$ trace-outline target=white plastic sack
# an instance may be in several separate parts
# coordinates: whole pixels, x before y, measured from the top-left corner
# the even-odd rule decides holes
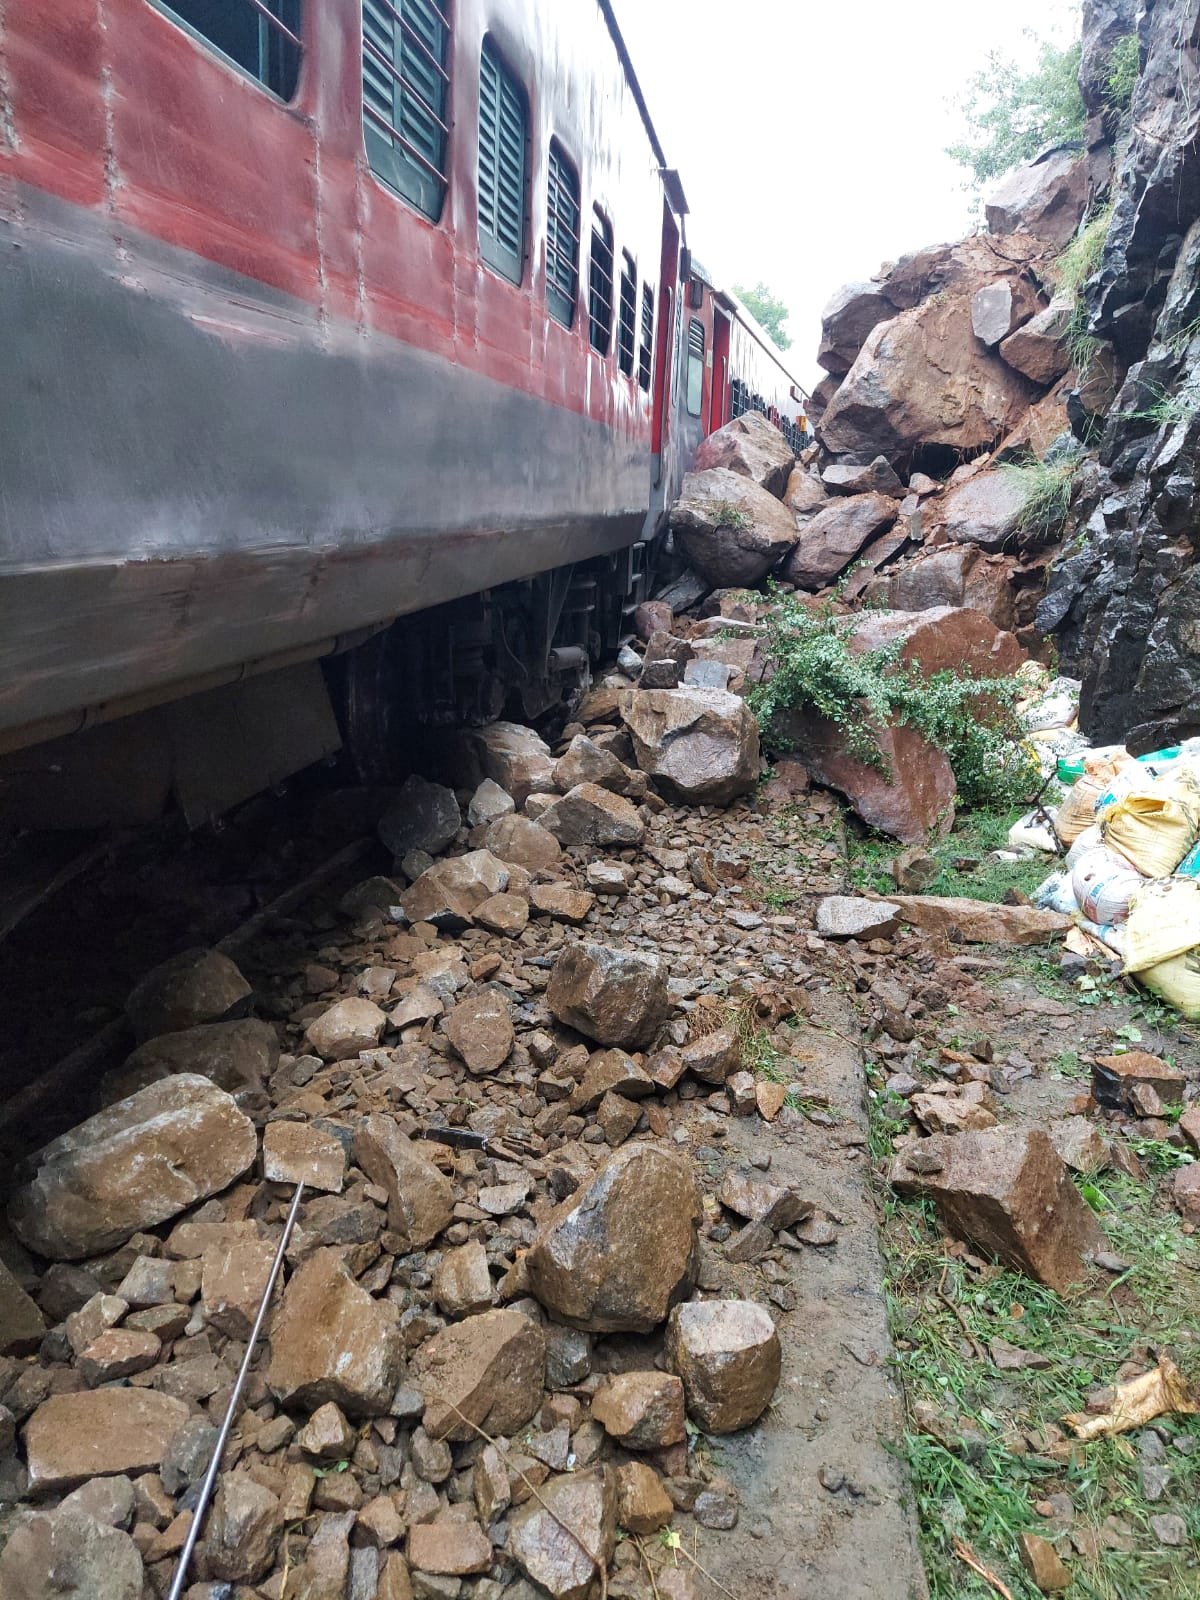
[[[1053,910],[1065,915],[1074,915],[1078,908],[1078,904],[1072,882],[1071,873],[1064,871],[1059,871],[1052,874],[1035,889],[1031,896],[1034,905],[1040,908]]]
[[[1087,919],[1103,926],[1120,923],[1127,918],[1133,897],[1146,881],[1139,872],[1123,859],[1101,844],[1081,855],[1073,867],[1071,877],[1075,900]]]

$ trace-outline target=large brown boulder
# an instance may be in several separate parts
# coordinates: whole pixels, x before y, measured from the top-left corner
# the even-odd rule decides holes
[[[749,478],[727,468],[716,468],[687,474],[670,515],[671,526],[681,550],[692,567],[713,587],[735,587],[755,584],[765,576],[790,549],[796,538],[795,518],[787,506]]]
[[[375,1299],[351,1277],[339,1248],[320,1248],[307,1258],[291,1277],[270,1329],[271,1356],[265,1380],[275,1396],[284,1406],[313,1410],[330,1401],[351,1416],[384,1415],[397,1387],[403,1363],[399,1308],[387,1301]]]
[[[25,1449],[31,1494],[36,1497],[67,1489],[92,1477],[123,1474],[136,1475],[158,1470],[171,1440],[191,1415],[187,1403],[156,1391],[116,1387],[53,1395],[36,1408],[25,1429]]]
[[[467,1440],[477,1437],[475,1427],[482,1427],[494,1435],[510,1435],[524,1426],[540,1406],[545,1375],[546,1339],[539,1323],[516,1309],[488,1310],[447,1327],[421,1347],[412,1379],[427,1401],[422,1425],[434,1439]]]
[[[506,865],[487,850],[475,850],[464,855],[441,860],[421,874],[401,897],[401,905],[412,922],[429,921],[439,926],[458,927],[471,923],[471,913],[486,900],[507,889],[509,874]]]
[[[1000,629],[1011,631],[1016,622],[1015,594],[1013,585],[1014,565],[1012,559],[999,554],[987,555],[975,544],[955,544],[921,552],[908,562],[893,569],[887,579],[888,605],[899,611],[915,612],[941,607],[966,608],[980,612]]]
[[[1019,475],[1014,472],[996,469],[982,471],[950,489],[924,513],[924,531],[928,537],[940,533],[950,541],[970,543],[988,550],[997,550],[1014,541],[1020,516],[1028,495]]]
[[[884,294],[878,282],[860,282],[845,285],[835,292],[822,311],[822,335],[817,359],[820,366],[832,375],[841,375],[849,371],[868,336],[879,323],[889,320],[896,314],[896,308]]]
[[[1003,340],[999,351],[1006,363],[1040,386],[1048,386],[1063,376],[1070,365],[1067,337],[1072,315],[1072,301],[1056,299],[1048,308],[1035,316]]]
[[[530,1291],[557,1319],[589,1332],[650,1332],[665,1320],[672,1306],[689,1292],[695,1280],[701,1200],[690,1164],[684,1157],[652,1145],[640,1143],[625,1147],[610,1157],[598,1173],[550,1214],[524,1260]]]
[[[895,611],[865,613],[855,626],[850,647],[858,652],[899,645],[899,661],[916,666],[926,678],[943,671],[966,672],[979,677],[1002,677],[1014,672],[1028,659],[1015,637],[1001,630],[978,612],[946,606],[913,613]]]
[[[990,448],[1013,428],[1034,394],[1028,382],[974,337],[971,314],[972,285],[935,296],[874,329],[826,411],[821,429],[823,443],[832,453],[883,454],[894,460],[918,448],[941,444],[964,452]]]
[[[795,460],[794,454],[781,432],[761,412],[747,412],[726,424],[704,439],[695,453],[693,471],[700,472],[715,468],[727,468],[750,479],[776,497],[782,497]]]
[[[796,515],[797,519],[807,518],[828,504],[829,494],[819,478],[804,467],[798,466],[790,474],[783,499],[786,506]]]
[[[666,968],[657,955],[585,942],[568,945],[556,960],[546,992],[546,1004],[559,1021],[603,1045],[635,1049],[649,1045],[670,1011]]]
[[[479,728],[457,730],[447,742],[443,755],[452,779],[466,787],[474,787],[488,778],[513,799],[516,809],[520,810],[531,793],[552,792],[554,788],[554,759],[548,746],[532,728],[508,721],[498,721]]]
[[[173,956],[145,975],[131,992],[124,1007],[138,1041],[220,1020],[251,994],[251,987],[235,964],[219,950],[197,947]]]
[[[630,690],[621,701],[621,716],[632,737],[638,768],[654,778],[658,788],[676,803],[724,805],[753,789],[759,777],[760,758],[758,722],[740,697],[723,690],[686,687],[666,690]]]
[[[645,827],[636,809],[628,799],[594,783],[584,782],[578,784],[542,812],[540,826],[564,846],[583,845],[602,849],[641,845],[644,837]]]
[[[985,201],[986,220],[991,235],[1006,235],[1021,232],[1031,235],[1051,247],[1061,250],[1075,234],[1088,203],[1088,161],[1076,148],[1060,147],[1046,150],[1032,162],[1008,174]]]
[[[52,1142],[31,1158],[35,1176],[12,1195],[8,1220],[25,1246],[50,1259],[77,1260],[117,1247],[136,1232],[150,1228],[227,1187],[252,1165],[258,1150],[254,1125],[229,1095],[202,1076],[181,1074],[152,1084],[94,1116]]]
[[[149,1084],[179,1073],[199,1074],[231,1093],[261,1088],[278,1063],[279,1042],[272,1024],[252,1017],[238,1020],[206,1024],[153,1038],[134,1051],[123,1064],[101,1079],[100,1098],[105,1105],[126,1097]]]
[[[835,499],[803,525],[798,542],[782,567],[782,576],[800,588],[818,590],[833,582],[871,541],[895,523],[899,508],[895,498],[876,492]]]

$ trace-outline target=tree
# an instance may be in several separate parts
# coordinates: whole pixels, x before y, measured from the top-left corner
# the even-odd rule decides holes
[[[966,140],[946,148],[948,156],[971,170],[975,186],[983,185],[1029,160],[1046,145],[1081,139],[1087,117],[1078,82],[1082,46],[1078,41],[1064,49],[1043,42],[1034,68],[1027,72],[997,52],[990,53],[985,67],[971,78],[957,103],[969,126]]]
[[[791,346],[792,340],[783,329],[789,315],[787,306],[760,281],[753,288],[735,285],[733,290],[739,299],[761,325],[781,351],[787,351]]]

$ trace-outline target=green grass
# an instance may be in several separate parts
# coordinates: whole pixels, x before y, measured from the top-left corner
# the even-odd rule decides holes
[[[1021,508],[1016,521],[1017,531],[1049,542],[1061,536],[1069,514],[1074,485],[1083,457],[1074,455],[1049,465],[1033,457],[1024,462],[1002,465],[1001,470],[1007,480],[1016,486],[1022,496]]]
[[[989,861],[990,852],[1007,847],[1008,830],[1024,813],[1021,807],[1008,812],[973,811],[960,813],[949,837],[930,846],[929,852],[941,865],[941,872],[926,893],[999,902],[1011,888],[1029,894],[1050,874],[1054,866],[1052,858],[1042,856],[1014,862]],[[901,847],[893,840],[874,835],[856,836],[848,832],[849,873],[853,886],[886,894],[896,892],[896,887],[889,865]],[[954,860],[979,858],[980,866],[969,870],[958,870]]]
[[[1113,213],[1113,206],[1109,204],[1095,214],[1070,242],[1055,262],[1054,273],[1058,292],[1077,299],[1086,283],[1099,269]]]

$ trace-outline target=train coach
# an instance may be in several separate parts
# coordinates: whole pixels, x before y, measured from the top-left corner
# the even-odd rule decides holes
[[[607,0],[35,0],[6,9],[0,52],[0,814],[8,825],[75,826],[143,820],[176,803],[195,824],[348,743],[365,773],[386,777],[415,721],[494,716],[508,703],[534,716],[561,697],[620,636],[649,579],[654,537],[697,440],[743,409],[764,409],[792,436],[802,396],[754,320],[689,255],[683,184],[668,165]]]

